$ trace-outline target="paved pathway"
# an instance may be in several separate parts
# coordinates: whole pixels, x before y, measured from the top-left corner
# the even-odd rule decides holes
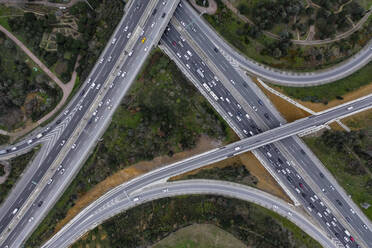
[[[27,133],[36,127],[49,118],[63,107],[67,99],[71,93],[75,82],[76,76],[76,72],[75,70],[70,81],[65,85],[54,73],[50,71],[48,67],[45,65],[19,40],[10,32],[2,26],[0,24],[0,31],[4,33],[30,57],[49,77],[61,88],[63,92],[63,96],[61,100],[55,108],[49,113],[37,122],[34,122],[30,125],[23,129],[16,130],[15,132],[8,132],[1,130],[1,133],[7,135],[11,136],[11,141]],[[76,70],[77,63],[75,67]]]
[[[217,9],[217,5],[215,1],[216,0],[206,0],[209,2],[209,6],[207,8],[199,6],[196,2],[195,0],[190,0],[191,5],[199,12],[202,13],[206,13],[210,15],[212,15],[216,13]]]

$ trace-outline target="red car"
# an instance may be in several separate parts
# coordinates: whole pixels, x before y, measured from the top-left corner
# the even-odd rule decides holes
[[[354,238],[351,236],[350,235],[350,240],[354,242]]]
[[[174,41],[171,43],[175,46],[176,46],[176,42]]]
[[[303,188],[303,184],[301,183],[299,183],[299,185],[302,189]]]

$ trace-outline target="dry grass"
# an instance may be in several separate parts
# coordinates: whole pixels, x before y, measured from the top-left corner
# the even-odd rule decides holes
[[[310,114],[303,110],[290,103],[278,96],[272,93],[263,87],[256,79],[257,78],[252,78],[252,81],[256,83],[256,84],[263,92],[269,99],[271,102],[281,114],[288,122],[291,122],[305,117],[310,116]]]
[[[372,109],[370,109],[365,111],[364,111],[348,117],[342,119],[342,122],[346,125],[351,129],[354,130],[358,130],[362,128],[371,127],[372,125]]]

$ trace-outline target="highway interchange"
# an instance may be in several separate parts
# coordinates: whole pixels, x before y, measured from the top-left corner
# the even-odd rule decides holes
[[[57,127],[63,126],[60,136],[32,178],[24,178],[24,191],[19,195],[0,220],[0,232],[4,232],[21,208],[38,185],[43,183],[45,187],[40,189],[37,195],[11,232],[3,244],[20,244],[30,233],[75,175],[83,161],[81,154],[88,153],[89,149],[99,137],[100,132],[96,132],[97,129],[104,129],[120,100],[127,91],[145,58],[151,49],[150,41],[155,42],[155,38],[166,23],[161,10],[164,6],[169,8],[169,4],[158,1],[157,6],[150,9],[144,28],[147,39],[142,45],[143,34],[136,26],[150,2],[144,1],[132,1],[131,5],[101,56],[84,85],[66,110],[58,117],[56,122],[47,127],[40,135],[24,141],[12,148],[8,148],[7,154],[14,154],[40,141]],[[288,131],[284,125],[275,130],[271,129],[286,123],[271,108],[266,99],[260,97],[243,81],[249,81],[236,71],[221,53],[219,48],[215,51],[214,46],[197,25],[192,24],[190,17],[193,15],[187,4],[181,4],[185,7],[176,8],[175,16],[181,27],[185,25],[188,36],[195,42],[192,47],[178,32],[172,23],[161,40],[185,68],[191,71],[194,78],[201,82],[205,80],[207,87],[201,83],[198,88],[205,90],[204,95],[209,94],[209,100],[217,98],[218,103],[228,121],[241,136],[245,137],[260,133],[265,130],[280,135],[263,138],[255,144],[240,145],[239,153],[292,135],[304,130],[303,122],[298,124],[296,132]],[[275,145],[266,145],[258,150],[267,163],[267,167],[285,186],[304,206],[315,210],[308,210],[326,230],[343,235],[340,240],[351,247],[356,247],[356,243],[345,239],[343,223],[336,222],[333,226],[333,214],[339,212],[342,217],[349,216],[351,225],[364,242],[371,244],[370,227],[366,229],[364,225],[369,225],[365,217],[357,207],[350,207],[350,201],[334,180],[323,168],[319,168],[312,160],[310,152],[294,138],[288,138]],[[318,183],[319,191],[329,202],[314,199],[313,187],[306,183],[295,169],[306,169],[312,180]],[[323,120],[319,120],[319,125],[323,125],[325,119],[329,121],[352,112],[344,107],[333,116],[334,112],[328,114]],[[354,104],[352,111],[369,107],[372,98],[367,98]],[[198,56],[203,54],[194,51],[195,44],[200,45],[211,63],[203,60]],[[74,130],[85,120],[82,133],[74,136]],[[64,160],[57,163],[53,160],[59,156],[65,146]],[[235,98],[234,90],[241,93],[243,100]],[[120,63],[120,69],[117,62],[124,52],[124,63]],[[136,33],[138,37],[133,44],[129,40]],[[327,205],[331,210],[332,214],[324,214]],[[340,201],[342,206],[333,206],[336,199]],[[230,156],[239,152],[234,150],[225,156]],[[203,68],[203,77],[196,71]],[[68,139],[72,136],[77,138],[74,142]],[[292,153],[292,159],[287,159],[288,153]],[[297,189],[301,191],[302,197],[297,195]],[[266,132],[251,138],[262,137]],[[356,215],[350,212],[351,208],[355,209]],[[230,88],[226,87],[226,81],[230,82]],[[110,76],[113,81],[105,83]],[[317,116],[310,121],[317,122]],[[18,208],[16,215],[11,213]],[[214,96],[207,89],[213,90]],[[55,197],[54,202],[48,199]],[[218,153],[223,154],[222,148]],[[182,172],[178,167],[178,174]],[[158,11],[154,13],[155,7]]]

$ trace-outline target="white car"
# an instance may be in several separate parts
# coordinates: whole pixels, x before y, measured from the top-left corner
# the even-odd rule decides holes
[[[148,49],[148,46],[147,45],[144,49],[145,53]]]
[[[236,151],[240,150],[240,147],[238,146],[233,149]]]
[[[103,63],[104,59],[102,57],[99,62],[99,63]]]
[[[109,105],[108,108],[109,111],[112,107],[112,105]]]
[[[125,32],[128,30],[128,26],[127,25],[124,29],[124,33]]]
[[[121,69],[117,74],[118,78],[122,73]]]
[[[121,76],[121,77],[125,77],[126,73],[125,71],[124,71]]]
[[[64,174],[65,170],[65,168],[64,168],[62,169],[61,169],[60,173],[61,175]]]
[[[47,184],[48,184],[48,185],[52,183],[53,179],[51,178],[50,178]]]
[[[80,105],[78,109],[81,111],[83,106],[84,105]]]
[[[98,90],[100,88],[101,84],[99,84],[96,86],[96,90]]]
[[[31,139],[27,141],[27,144],[31,144],[33,140]]]
[[[96,123],[99,119],[99,116],[96,116],[94,120]]]
[[[133,50],[131,50],[128,54],[129,58],[133,53]]]
[[[111,55],[108,59],[108,62],[110,62],[112,58],[112,57]]]
[[[57,171],[60,171],[62,168],[62,164],[58,166],[60,167],[57,168]]]
[[[112,82],[109,87],[110,88],[112,88],[114,85]]]
[[[240,110],[242,108],[240,104],[237,104],[237,106]]]
[[[179,54],[178,52],[176,53],[179,58],[181,58],[180,52]]]
[[[98,105],[100,108],[103,104],[103,103],[102,100]]]
[[[186,67],[189,69],[191,69],[189,64],[186,64]]]
[[[153,28],[155,24],[155,23],[154,21],[151,25],[151,28]]]
[[[240,123],[241,119],[239,116],[236,116],[237,119]]]
[[[69,111],[68,108],[65,112],[64,110],[64,115],[67,115]]]
[[[74,143],[71,147],[71,149],[75,149],[76,147],[76,143]]]
[[[232,79],[230,80],[233,85],[235,85],[234,79],[233,81]]]
[[[93,112],[93,116],[97,115],[98,110],[96,110]]]
[[[63,146],[64,145],[66,141],[64,140],[62,140],[60,145]]]
[[[131,33],[130,31],[127,35],[128,40],[129,39],[131,35]]]
[[[92,90],[95,86],[95,83],[93,82],[90,87]]]
[[[351,207],[350,211],[354,214],[355,214],[355,212]]]
[[[228,112],[229,116],[232,117],[234,115],[230,112]]]
[[[256,106],[252,106],[253,110],[256,111],[257,111],[257,107]]]
[[[108,106],[110,104],[111,100],[112,99],[108,99],[106,103]]]
[[[28,222],[32,222],[34,219],[34,217],[30,217],[28,221]]]
[[[248,134],[247,130],[243,129],[243,132],[246,134]]]
[[[116,40],[116,38],[115,38],[112,40],[112,44],[115,44]]]

